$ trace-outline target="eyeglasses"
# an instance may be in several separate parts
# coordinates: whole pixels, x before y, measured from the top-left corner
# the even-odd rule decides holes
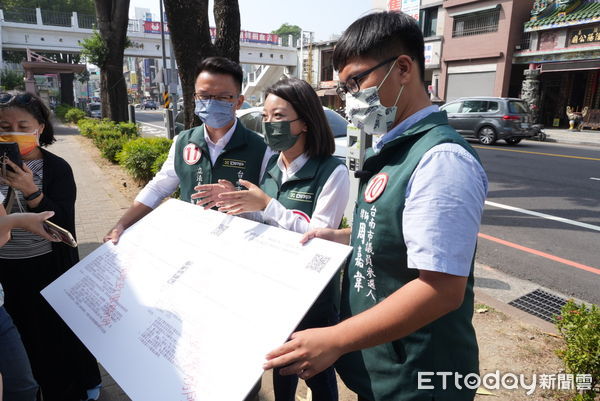
[[[204,101],[208,100],[212,100],[212,99],[220,101],[230,101],[238,97],[238,95],[210,95],[202,93],[194,93],[194,99],[196,100],[200,100]]]
[[[349,78],[347,82],[339,82],[337,87],[336,92],[341,99],[345,101],[345,96],[347,93],[354,94],[360,91],[360,81],[372,72],[381,67],[395,60],[398,56],[393,57],[389,58],[369,69]]]
[[[3,92],[5,93],[0,93],[0,106],[9,105],[15,103],[23,105],[26,105],[32,102],[33,98],[32,94],[27,93],[15,95],[9,93]]]

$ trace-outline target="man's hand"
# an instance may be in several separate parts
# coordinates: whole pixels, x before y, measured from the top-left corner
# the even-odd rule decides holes
[[[301,244],[306,244],[310,240],[314,238],[319,238],[324,239],[330,241],[337,242],[341,244],[348,245],[350,241],[351,229],[347,228],[341,229],[323,228],[319,228],[307,232],[300,240]]]
[[[112,241],[113,244],[117,244],[119,240],[120,237],[125,229],[122,224],[118,223],[104,236],[103,241],[103,242]]]
[[[234,191],[236,190],[235,186],[228,180],[221,179],[215,184],[205,184],[194,187],[197,192],[191,195],[191,200],[199,200],[195,203],[200,206],[203,206],[205,210],[208,209],[213,208],[219,200],[219,195],[222,193]]]
[[[310,329],[294,333],[289,341],[278,348],[270,352],[266,357],[267,361],[263,366],[264,370],[276,368],[282,368],[279,374],[286,375],[291,375],[295,374],[305,380],[309,379],[334,364],[337,359],[344,353],[339,343],[339,337],[336,326],[318,328]]]
[[[264,210],[272,199],[256,185],[246,180],[240,180],[240,184],[247,188],[247,191],[240,191],[226,192],[222,193],[218,196],[219,200],[216,204],[219,211],[224,212],[230,215],[235,215],[246,212],[252,212]]]

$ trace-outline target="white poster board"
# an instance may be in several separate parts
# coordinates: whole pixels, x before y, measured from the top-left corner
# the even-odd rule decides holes
[[[125,232],[117,246],[107,243],[97,249],[42,291],[43,295],[125,391],[135,401],[182,401],[203,400],[242,401],[260,376],[266,353],[283,343],[350,253],[350,247],[318,239],[301,246],[299,234],[216,212],[176,200],[169,200]]]

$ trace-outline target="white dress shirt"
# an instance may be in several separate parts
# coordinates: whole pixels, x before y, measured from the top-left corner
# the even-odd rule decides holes
[[[332,173],[325,183],[318,197],[310,222],[301,216],[286,208],[276,199],[272,199],[267,206],[261,213],[264,223],[300,233],[304,233],[314,228],[338,228],[340,224],[349,196],[349,178],[348,171],[345,165],[339,165]],[[276,163],[282,174],[282,184],[286,182],[302,168],[310,158],[303,154],[298,157],[286,168],[280,155]]]
[[[178,187],[180,182],[175,170],[174,162],[175,158],[175,149],[177,140],[177,136],[173,141],[172,146],[170,147],[168,156],[161,169],[145,187],[140,191],[135,200],[153,209],[157,207],[163,199],[171,195]],[[207,144],[210,155],[211,161],[213,165],[226,146],[233,135],[238,123],[237,118],[233,125],[222,138],[215,143],[210,138],[205,128],[204,133],[204,138]],[[262,178],[269,160],[276,152],[267,147],[262,161],[260,173],[260,178]]]
[[[445,143],[435,146],[425,153],[409,180],[405,195],[405,207],[403,213],[403,231],[407,252],[409,268],[441,272],[464,277],[469,276],[471,263],[474,254],[488,187],[487,177],[480,163],[460,145],[452,143]]]

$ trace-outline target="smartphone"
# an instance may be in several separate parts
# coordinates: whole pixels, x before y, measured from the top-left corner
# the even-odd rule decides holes
[[[62,242],[72,247],[77,247],[77,243],[69,231],[55,224],[50,221],[46,220],[43,224],[44,224],[44,228],[49,234],[53,234],[57,236]]]
[[[2,162],[2,175],[5,175],[5,169],[9,171],[14,172],[14,170],[3,162],[5,156],[18,166],[22,167],[23,163],[17,142],[4,142],[0,144],[0,162]]]

